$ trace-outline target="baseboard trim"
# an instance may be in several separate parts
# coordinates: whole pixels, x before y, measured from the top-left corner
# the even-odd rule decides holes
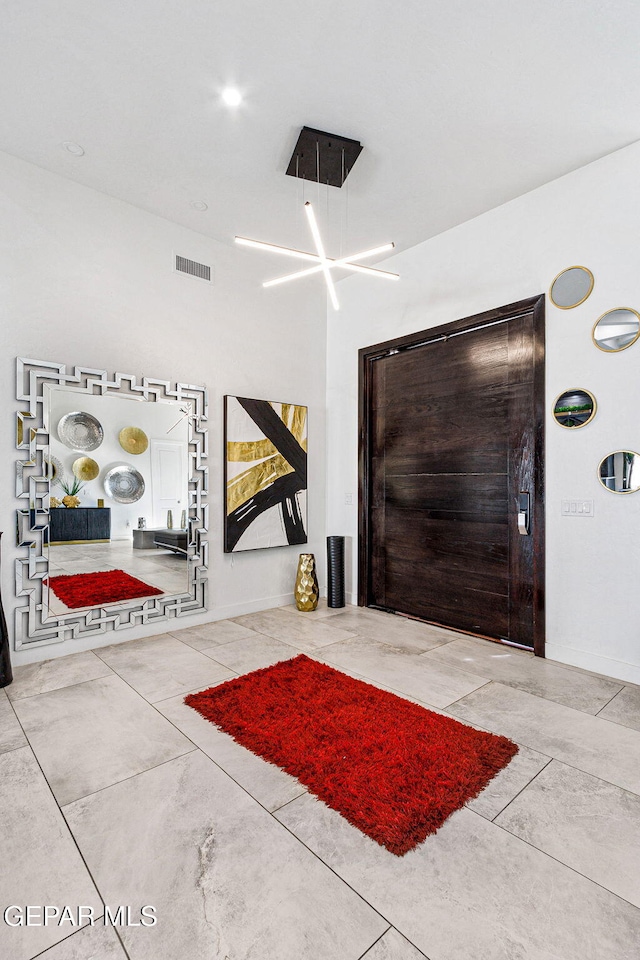
[[[546,659],[598,673],[611,678],[636,684],[640,684],[640,665],[619,661],[567,646],[546,641]]]

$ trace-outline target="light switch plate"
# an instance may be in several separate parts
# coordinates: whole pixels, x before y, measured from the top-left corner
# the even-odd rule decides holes
[[[563,516],[584,518],[593,517],[594,513],[594,501],[582,499],[563,499],[561,503],[561,512]]]

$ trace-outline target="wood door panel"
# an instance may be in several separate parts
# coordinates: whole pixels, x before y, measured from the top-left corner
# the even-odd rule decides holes
[[[544,297],[540,297],[361,351],[361,565],[360,600],[459,629],[511,640],[544,652],[543,428],[544,424]],[[522,537],[517,530],[518,494],[530,493],[532,534]]]
[[[388,357],[384,360],[385,370],[384,403],[377,399],[375,406],[387,405],[407,401],[409,387],[412,399],[450,396],[461,388],[470,391],[480,391],[509,383],[509,353],[507,337],[501,327],[494,327]],[[425,371],[423,354],[425,350],[430,352],[429,371]]]
[[[402,612],[406,612],[410,609],[412,615],[431,622],[439,623],[452,628],[499,638],[508,637],[509,621],[503,597],[498,595],[466,588],[463,596],[453,593],[444,585],[440,592],[427,595],[417,589],[415,579],[408,581],[405,577],[392,585],[394,600],[399,604],[398,609]]]
[[[430,601],[438,596],[443,591],[452,591],[463,596],[469,588],[504,598],[509,597],[509,587],[508,564],[497,560],[487,563],[474,556],[472,551],[467,544],[467,562],[451,562],[449,556],[439,554],[438,547],[428,547],[416,557],[417,551],[396,552],[388,547],[385,559],[386,572],[385,595],[391,597],[401,578],[415,579],[416,570],[425,586],[425,598]]]
[[[447,514],[456,514],[461,522],[507,523],[506,511],[508,496],[506,475],[450,475],[428,474],[424,475],[386,475],[384,500],[388,508],[403,509],[417,513],[422,512],[433,519],[447,519]]]

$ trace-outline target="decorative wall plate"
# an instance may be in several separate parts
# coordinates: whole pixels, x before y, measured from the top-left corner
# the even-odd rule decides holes
[[[83,481],[89,481],[93,480],[99,475],[100,467],[96,461],[89,457],[82,457],[75,460],[72,466],[72,471],[75,477]]]
[[[80,451],[91,451],[100,446],[104,438],[104,430],[99,421],[89,413],[81,411],[75,411],[64,415],[59,422],[57,428],[58,436],[62,443],[72,449]]]
[[[104,485],[105,491],[110,498],[120,503],[134,503],[142,497],[145,491],[145,483],[141,474],[133,467],[126,465],[120,465],[109,470],[104,479]]]
[[[141,428],[130,426],[122,429],[119,434],[119,442],[122,448],[129,453],[135,455],[139,455],[143,453],[147,450],[149,443],[147,435]]]
[[[64,471],[61,461],[56,457],[52,455],[43,457],[43,462],[45,466],[46,474],[52,486],[58,484],[63,478]]]

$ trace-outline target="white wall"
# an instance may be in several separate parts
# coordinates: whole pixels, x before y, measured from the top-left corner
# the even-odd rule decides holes
[[[340,313],[328,313],[328,532],[357,537],[357,352],[360,347],[461,318],[547,291],[554,276],[565,267],[583,263],[595,273],[595,288],[590,298],[578,308],[563,312],[547,302],[547,412],[558,394],[570,387],[586,387],[594,393],[599,405],[596,419],[584,429],[568,432],[547,416],[547,657],[640,683],[640,495],[617,496],[603,490],[595,474],[604,454],[622,448],[640,451],[640,342],[621,354],[607,355],[595,348],[590,337],[593,323],[604,311],[623,305],[640,310],[640,270],[638,266],[638,225],[640,221],[640,144],[635,144],[387,260],[385,265],[403,275],[397,284],[356,276],[339,283]],[[562,498],[586,498],[595,500],[594,519],[563,518],[560,511]],[[350,589],[355,593],[357,580],[354,549]],[[354,494],[354,506],[345,505],[345,494]]]
[[[288,602],[292,596],[299,547],[286,547],[235,555],[222,554],[222,396],[226,393],[309,405],[309,550],[316,553],[323,581],[325,517],[325,303],[322,297],[310,296],[306,284],[263,291],[254,271],[264,267],[257,254],[227,246],[9,156],[0,154],[0,396],[3,415],[0,419],[0,529],[4,530],[2,584],[5,610],[12,629],[14,600],[13,559],[24,554],[15,545],[15,420],[15,357],[22,356],[207,385],[210,404],[210,585],[208,614],[166,622],[166,630]],[[216,282],[212,285],[172,272],[173,252],[213,265]],[[14,664],[54,656],[97,645],[95,641],[71,641],[13,654]],[[146,635],[152,630],[137,628],[105,635],[101,644]]]

